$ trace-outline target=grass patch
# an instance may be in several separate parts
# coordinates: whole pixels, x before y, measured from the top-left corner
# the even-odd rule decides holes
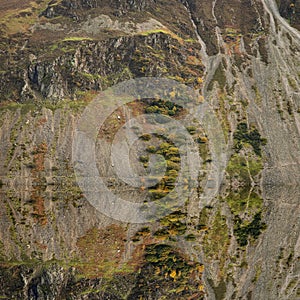
[[[204,238],[203,244],[203,249],[207,257],[210,261],[215,260],[219,260],[220,268],[221,273],[225,271],[224,267],[226,259],[227,250],[229,246],[230,241],[229,236],[229,232],[228,227],[226,223],[226,218],[221,213],[219,209],[214,218],[212,223],[207,232]],[[224,273],[219,275],[225,275]]]
[[[261,211],[263,207],[263,199],[256,193],[252,191],[247,188],[242,188],[244,189],[241,189],[236,192],[230,192],[230,193],[226,198],[226,200],[231,210],[231,211],[234,215],[238,215],[242,214],[246,212],[250,215],[258,211]]]
[[[73,42],[88,41],[92,41],[93,39],[89,37],[67,37],[63,39],[63,42]]]
[[[226,171],[232,178],[235,177],[248,184],[250,179],[249,176],[250,175],[253,177],[258,175],[263,169],[263,165],[262,161],[260,157],[256,159],[251,157],[247,158],[243,156],[240,154],[234,154],[228,163]]]
[[[86,235],[78,239],[77,244],[80,255],[79,261],[74,261],[70,264],[77,266],[83,275],[87,278],[94,278],[101,277],[110,278],[115,274],[121,274],[134,271],[132,267],[122,262],[123,254],[125,247],[126,234],[124,228],[116,225],[112,225],[103,229],[91,228],[86,234]]]
[[[208,88],[207,86],[208,91],[212,91],[214,82],[218,82],[221,89],[224,89],[226,82],[226,77],[223,65],[222,66],[221,62],[216,70],[214,75],[212,79],[208,85]]]

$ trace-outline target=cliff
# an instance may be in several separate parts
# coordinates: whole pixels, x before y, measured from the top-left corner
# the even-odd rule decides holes
[[[1,1],[0,60],[0,189],[1,199],[0,238],[0,298],[13,299],[298,299],[300,295],[299,281],[300,255],[299,223],[300,135],[300,63],[299,2],[266,0],[219,1],[169,0],[133,1],[99,0]],[[95,141],[95,159],[97,167],[110,191],[133,203],[158,201],[175,188],[182,164],[180,143],[172,140],[171,135],[138,133],[140,145],[134,147],[131,158],[136,164],[136,169],[143,173],[151,163],[151,155],[164,157],[166,171],[160,183],[149,187],[126,185],[114,170],[118,168],[111,162],[110,151],[115,136],[132,118],[153,113],[169,117],[186,128],[197,147],[203,168],[197,183],[184,203],[169,214],[160,216],[145,224],[119,221],[95,209],[78,183],[74,161],[74,138],[86,110],[103,91],[120,83],[144,77],[151,78],[166,78],[185,85],[196,92],[200,106],[206,103],[211,107],[210,127],[205,127],[198,118],[186,118],[188,104],[182,106],[160,99],[135,99],[108,115]],[[215,159],[214,152],[221,144],[213,135],[218,133],[219,126],[224,137],[226,165],[218,191],[210,202],[204,202],[200,195],[207,186],[208,175]],[[155,118],[153,124],[163,127],[164,121]],[[126,158],[120,150],[121,163]],[[103,109],[99,106],[99,119]]]

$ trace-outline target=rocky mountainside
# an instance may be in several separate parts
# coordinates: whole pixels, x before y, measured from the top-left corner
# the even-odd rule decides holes
[[[228,0],[224,1],[168,0],[34,0],[0,0],[0,125],[0,212],[0,298],[5,299],[287,299],[300,299],[300,201],[300,2],[296,0]],[[113,171],[118,168],[110,161],[110,151],[115,136],[130,119],[139,115],[150,116],[154,113],[170,118],[186,128],[197,147],[203,166],[196,187],[172,213],[157,217],[151,222],[141,224],[117,220],[96,210],[78,184],[72,146],[81,118],[95,97],[116,84],[144,77],[164,78],[183,84],[196,91],[200,106],[207,103],[216,119],[210,118],[211,127],[207,128],[196,118],[186,118],[188,108],[159,98],[135,99],[110,114],[97,134],[95,145],[95,160],[109,190],[132,203],[156,202],[175,190],[183,160],[180,144],[162,130],[160,134],[149,134],[136,127],[131,129],[138,132],[139,142],[130,155],[141,174],[151,166],[151,155],[165,158],[165,173],[160,182],[151,186],[129,186]],[[215,159],[214,152],[222,144],[216,139],[219,123],[226,145],[226,167],[218,192],[210,202],[204,202],[200,195],[208,185],[209,175]],[[156,118],[151,123],[163,127],[162,119]],[[162,210],[170,207],[167,201]]]

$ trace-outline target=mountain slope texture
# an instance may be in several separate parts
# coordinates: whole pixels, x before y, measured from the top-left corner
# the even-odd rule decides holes
[[[0,0],[0,289],[0,299],[198,299],[293,300],[300,299],[300,23],[300,0],[35,0]],[[96,97],[117,84],[144,77],[167,79],[195,90],[199,101],[197,108],[207,104],[210,108],[209,127],[195,117],[186,118],[189,102],[186,106],[156,97],[134,99],[107,116],[95,139],[94,157],[98,170],[110,192],[129,202],[147,204],[160,203],[160,213],[144,224],[121,220],[95,209],[77,182],[72,145],[81,117]],[[139,137],[128,154],[137,174],[152,172],[151,165],[163,166],[164,173],[159,182],[137,186],[124,182],[116,171],[120,165],[112,163],[110,153],[115,136],[127,126],[129,119],[140,116],[152,118],[148,126],[165,127],[166,117],[185,127],[201,159],[201,171],[189,195],[167,214],[163,212],[172,206],[172,201],[160,201],[178,187],[184,159],[181,155],[187,146],[163,132],[152,134],[132,125],[131,132],[138,132]],[[218,139],[218,127],[226,145],[223,155],[226,165],[216,193],[208,202],[202,197],[204,189],[210,188],[210,171],[214,166],[216,149],[222,149]],[[120,147],[118,158],[121,166],[127,160]],[[111,103],[99,107],[99,116]],[[181,190],[189,189],[189,183],[186,179]]]

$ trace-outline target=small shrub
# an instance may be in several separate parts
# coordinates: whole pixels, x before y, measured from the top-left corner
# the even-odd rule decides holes
[[[197,129],[195,126],[189,126],[185,128],[187,129],[187,131],[191,134],[195,134]]]
[[[240,246],[246,246],[248,242],[248,238],[251,237],[255,239],[257,239],[263,230],[267,228],[265,223],[261,221],[261,211],[254,216],[254,217],[252,221],[248,224],[244,225],[243,226],[242,221],[237,215],[235,218],[235,227],[234,232],[237,237],[237,241]]]
[[[173,116],[177,113],[173,110],[168,110],[168,114],[169,116]]]
[[[151,140],[151,134],[143,134],[140,138],[145,141],[147,141]]]
[[[178,171],[179,171],[180,167],[179,164],[170,160],[168,160],[167,163],[167,169],[169,170],[173,170],[171,169]]]
[[[166,228],[163,228],[158,230],[154,233],[155,238],[156,237],[162,239],[166,239],[169,235],[169,234]]]
[[[142,163],[146,163],[149,162],[149,156],[140,156],[139,159]]]
[[[196,240],[196,236],[193,234],[189,234],[184,237],[186,241],[195,241]]]
[[[151,153],[155,153],[156,151],[156,147],[152,145],[150,147],[149,145],[146,149],[147,152]]]
[[[171,157],[169,160],[173,162],[177,162],[176,163],[180,162],[180,157],[174,156],[175,157]]]
[[[235,147],[235,148],[238,153],[242,148],[243,147],[242,142],[247,143],[251,145],[255,154],[259,156],[261,156],[261,147],[265,145],[266,144],[266,140],[265,138],[261,138],[260,134],[256,128],[249,130],[247,124],[245,123],[242,123],[238,124],[236,132],[234,133]]]
[[[167,150],[166,155],[167,157],[176,156],[180,155],[179,154],[179,149],[176,147],[171,147]]]
[[[153,189],[149,190],[149,192],[151,196],[152,199],[158,199],[162,198],[168,194],[168,191],[159,189]]]

